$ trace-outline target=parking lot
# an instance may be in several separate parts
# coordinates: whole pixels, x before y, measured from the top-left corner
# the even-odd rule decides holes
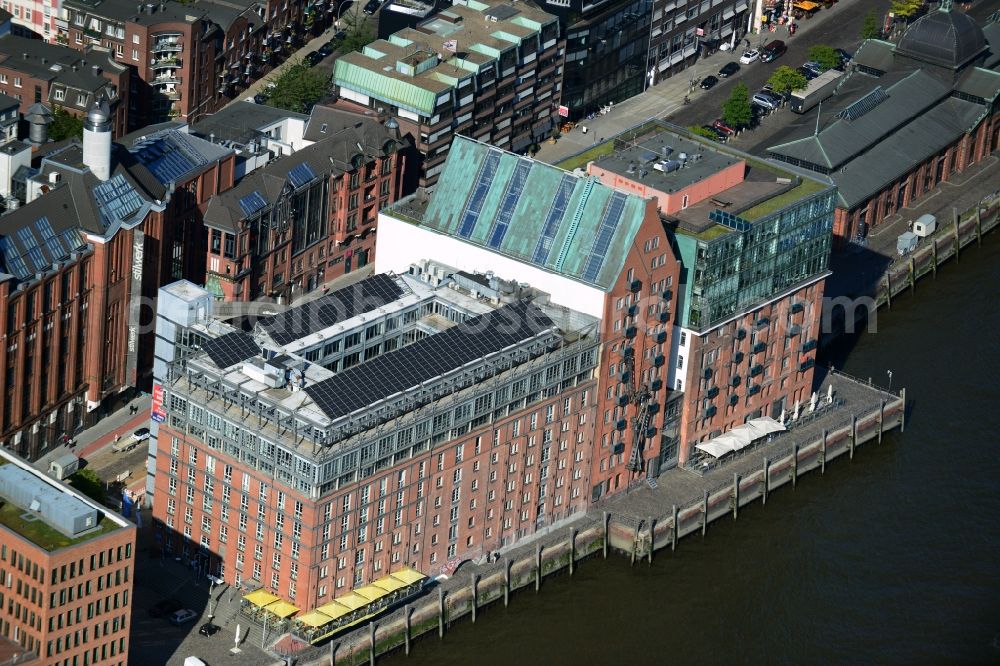
[[[227,586],[212,586],[207,577],[174,558],[157,556],[149,547],[138,549],[134,595],[136,602],[133,612],[130,639],[130,663],[139,666],[181,666],[187,656],[196,656],[211,666],[223,664],[239,664],[249,666],[267,666],[282,662],[274,656],[260,650],[261,630],[255,627],[251,632],[245,622],[240,628],[240,654],[234,655],[229,651],[234,647],[238,620],[230,616],[233,606],[230,602],[238,604],[239,597]],[[174,599],[197,614],[197,618],[178,627],[171,624],[168,617],[152,617],[148,611],[159,602]],[[209,614],[215,614],[211,621],[221,627],[212,637],[199,635],[199,627],[209,621]],[[140,543],[148,541],[148,528],[140,530]]]

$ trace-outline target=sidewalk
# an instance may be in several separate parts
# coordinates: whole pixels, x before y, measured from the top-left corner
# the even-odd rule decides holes
[[[706,76],[715,74],[724,63],[738,59],[744,49],[742,41],[738,41],[733,51],[719,51],[707,57],[701,57],[692,65],[655,85],[644,92],[614,105],[608,114],[579,122],[576,127],[567,134],[562,135],[555,144],[543,143],[535,158],[553,165],[604,140],[652,118],[666,118],[684,106],[683,100],[686,95],[693,96],[699,92],[696,86]],[[856,0],[841,0],[834,8],[823,10],[810,20],[797,22],[798,26],[794,38],[795,43],[801,43],[810,34],[829,21],[839,20],[840,8]],[[788,40],[787,35],[780,31],[776,33],[749,33],[744,37],[755,45],[762,40],[779,39]],[[737,81],[746,75],[744,70],[737,74]],[[580,126],[586,126],[588,130],[584,135]],[[790,63],[779,61],[777,65]],[[720,105],[725,98],[719,97]]]
[[[51,450],[33,464],[40,469],[47,469],[49,461],[53,460],[66,453],[73,453],[81,458],[86,458],[112,442],[116,433],[125,438],[135,430],[148,424],[151,404],[151,396],[144,395],[134,399],[125,407],[105,417],[93,426],[74,436],[75,448],[63,445]],[[139,411],[135,414],[129,414],[129,407],[136,407]]]

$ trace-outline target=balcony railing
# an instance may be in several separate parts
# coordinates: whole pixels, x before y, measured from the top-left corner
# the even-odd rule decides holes
[[[183,46],[180,42],[171,40],[154,42],[152,49],[153,52],[179,52],[183,50]]]
[[[180,83],[179,78],[175,75],[166,75],[164,76],[158,76],[152,79],[151,82],[154,85],[176,84]]]
[[[179,58],[161,58],[163,59],[153,60],[150,64],[153,69],[159,69],[169,67],[180,67],[182,63]]]

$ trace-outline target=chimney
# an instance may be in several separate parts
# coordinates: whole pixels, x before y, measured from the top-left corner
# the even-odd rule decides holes
[[[111,114],[109,105],[106,99],[102,96],[94,102],[88,111],[84,122],[83,137],[83,162],[99,180],[106,181],[111,177]]]
[[[93,74],[96,76],[100,76],[102,73],[102,69],[98,66],[93,64],[92,68]]]

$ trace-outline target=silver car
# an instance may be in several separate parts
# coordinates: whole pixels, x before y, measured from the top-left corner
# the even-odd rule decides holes
[[[751,99],[751,103],[773,111],[779,107],[781,102],[780,97],[768,92],[759,92],[754,94]]]

